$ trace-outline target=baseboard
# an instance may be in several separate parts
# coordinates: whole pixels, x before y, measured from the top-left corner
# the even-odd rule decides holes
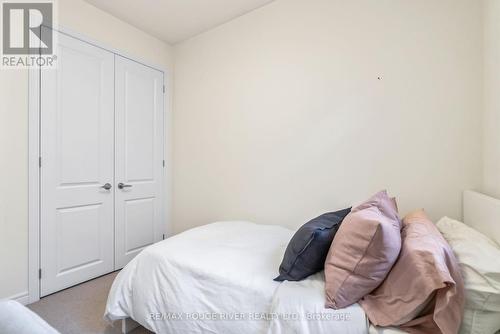
[[[24,305],[25,305],[29,304],[30,300],[28,291],[24,291],[26,292],[19,293],[15,295],[9,297],[6,299],[15,300]]]

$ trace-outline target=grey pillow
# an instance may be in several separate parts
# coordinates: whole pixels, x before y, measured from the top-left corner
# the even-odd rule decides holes
[[[336,233],[342,222],[352,209],[348,208],[339,211],[327,213],[313,219],[299,228],[290,241],[287,247],[281,264],[279,268],[279,276],[274,279],[276,281],[282,281],[286,280],[293,281],[298,281],[303,279],[324,269],[324,263],[330,247]]]

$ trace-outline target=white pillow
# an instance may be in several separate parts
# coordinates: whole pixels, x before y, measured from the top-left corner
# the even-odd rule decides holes
[[[436,224],[438,228],[450,245],[454,252],[461,267],[466,293],[466,301],[465,310],[461,333],[493,334],[500,329],[500,246],[479,232],[458,221],[445,217]]]
[[[497,312],[489,312],[467,309],[464,310],[464,314],[461,328],[460,329],[460,334],[492,334],[496,332],[500,327],[500,314]]]

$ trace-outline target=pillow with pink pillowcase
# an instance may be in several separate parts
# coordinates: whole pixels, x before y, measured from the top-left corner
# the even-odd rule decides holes
[[[360,205],[352,209],[351,213],[345,218],[332,243],[325,264],[325,279],[326,307],[337,309],[346,307],[356,302],[379,286],[386,277],[398,257],[401,247],[401,225],[395,200],[389,197],[386,191],[381,191]]]
[[[371,323],[377,326],[395,326],[407,332],[415,334],[450,333],[458,333],[462,317],[464,302],[464,287],[459,265],[450,246],[423,210],[418,210],[407,215],[403,220],[402,241],[403,245],[399,258],[384,282],[374,291],[360,300],[360,305],[365,311]]]

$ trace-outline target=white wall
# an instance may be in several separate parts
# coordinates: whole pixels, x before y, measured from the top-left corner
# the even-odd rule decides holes
[[[477,188],[482,181],[481,111],[483,99],[482,1],[458,0],[307,0],[279,0],[271,4],[181,44],[175,48],[176,64],[174,138],[174,219],[176,231],[222,219],[243,219],[295,227],[317,214],[346,205],[382,188],[387,188],[400,199],[401,212],[423,205],[435,219],[445,214],[457,217],[461,215],[461,189]],[[0,298],[26,293],[27,288],[27,72],[0,70]],[[59,0],[60,24],[110,46],[169,69],[173,66],[173,55],[169,46],[79,0]],[[498,72],[499,1],[485,0],[492,10],[485,26],[485,110],[498,110],[500,103],[494,92],[500,86],[489,73]],[[486,116],[484,185],[500,185],[497,169],[500,164],[500,147],[489,147],[500,129],[489,127],[498,115],[494,112]]]
[[[484,108],[484,160],[483,191],[488,194],[495,197],[500,198],[500,0],[485,0],[484,23]]]
[[[445,215],[461,217],[461,190],[479,187],[482,179],[481,132],[482,98],[482,1],[458,0],[280,0],[174,47],[176,76],[174,94],[174,222],[176,231],[218,220],[237,219],[296,227],[318,214],[345,206],[382,188],[388,188],[399,200],[401,212],[424,206],[434,219]]]
[[[0,74],[0,272],[0,298],[26,294],[28,287],[28,248],[27,244],[28,216],[28,155],[28,75],[26,71],[2,70]],[[169,70],[173,68],[173,60],[170,46],[80,0],[59,0],[59,23],[66,28],[73,30],[93,40]],[[167,138],[169,153],[172,140]]]

